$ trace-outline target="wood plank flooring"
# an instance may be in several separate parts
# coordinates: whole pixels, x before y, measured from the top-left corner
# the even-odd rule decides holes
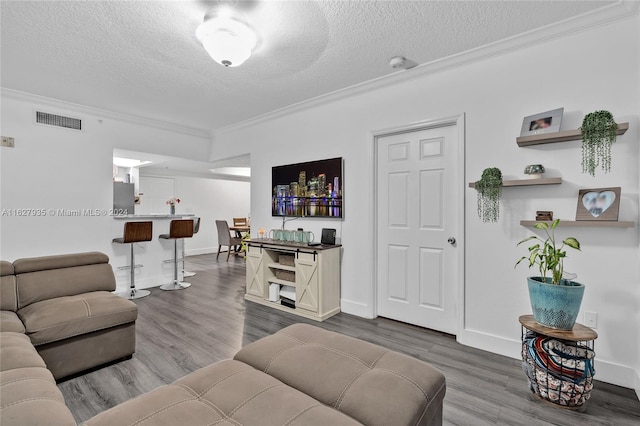
[[[188,257],[186,269],[197,273],[186,281],[194,284],[187,290],[165,292],[154,287],[150,296],[136,301],[139,308],[137,324],[137,349],[132,358],[62,382],[58,385],[77,421],[81,422],[121,402],[173,381],[195,370],[220,360],[229,358],[243,346],[293,323],[304,322],[349,335],[425,360],[444,372],[447,382],[447,391],[444,403],[444,425],[585,425],[638,426],[640,422],[640,403],[632,390],[596,381],[584,413],[551,406],[536,399],[529,390],[519,361],[461,345],[448,335],[382,318],[369,320],[342,313],[320,323],[243,300],[246,263],[233,255],[227,264],[223,258],[217,263],[213,254]]]

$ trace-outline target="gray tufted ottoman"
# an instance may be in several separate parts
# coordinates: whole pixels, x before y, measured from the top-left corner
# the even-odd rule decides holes
[[[248,345],[237,353],[233,360],[222,361],[196,371],[175,382],[121,404],[86,421],[87,426],[110,425],[354,425],[358,424],[379,425],[442,425],[442,405],[445,392],[445,379],[441,372],[424,362],[357,339],[304,324],[296,324]]]

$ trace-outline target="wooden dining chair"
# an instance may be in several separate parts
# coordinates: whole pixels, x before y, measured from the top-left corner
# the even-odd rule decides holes
[[[240,218],[235,218],[234,216],[233,220],[234,226],[247,226],[248,222],[246,217]]]
[[[218,234],[218,252],[216,258],[217,262],[222,246],[228,246],[228,251],[227,260],[228,262],[232,247],[237,251],[237,248],[242,242],[240,238],[234,237],[231,236],[230,231],[228,224],[226,220],[215,220]]]

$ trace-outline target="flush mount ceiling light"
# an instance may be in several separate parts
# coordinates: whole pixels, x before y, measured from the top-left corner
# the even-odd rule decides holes
[[[203,45],[205,49],[214,60],[226,67],[235,67],[241,65],[245,60],[249,58],[258,41],[257,35],[246,23],[239,14],[235,14],[228,9],[215,8],[205,13],[204,22],[196,29],[196,36]]]

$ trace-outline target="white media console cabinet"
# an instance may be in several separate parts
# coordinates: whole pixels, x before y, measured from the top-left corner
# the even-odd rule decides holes
[[[340,257],[341,245],[330,245],[311,246],[301,243],[286,242],[267,239],[253,239],[248,241],[246,253],[246,288],[245,299],[251,301],[318,321],[322,321],[340,312]]]

